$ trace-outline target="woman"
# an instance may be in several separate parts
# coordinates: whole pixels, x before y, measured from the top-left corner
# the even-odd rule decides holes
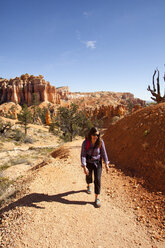
[[[95,198],[95,203],[96,207],[100,207],[101,205],[100,199],[98,197],[100,193],[101,180],[102,166],[102,157],[106,165],[106,171],[108,172],[109,167],[108,165],[109,163],[105,147],[103,140],[101,140],[99,131],[96,127],[92,127],[87,137],[83,142],[82,144],[81,155],[81,163],[83,168],[86,175],[87,189],[87,193],[91,194],[91,189],[92,177],[92,173],[94,170],[94,178]]]

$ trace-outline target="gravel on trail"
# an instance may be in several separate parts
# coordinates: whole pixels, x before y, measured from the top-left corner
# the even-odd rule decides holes
[[[102,180],[102,189],[100,198],[102,205],[99,209],[94,207],[94,192],[90,195],[86,193],[86,189],[85,176],[80,164],[80,152],[82,140],[79,139],[65,145],[69,151],[66,156],[53,158],[50,163],[41,168],[28,171],[30,179],[27,183],[26,191],[17,195],[12,201],[1,208],[1,226],[0,247],[7,248],[21,248],[25,247],[32,248],[52,248],[57,247],[62,248],[66,247],[91,248],[135,248],[139,247],[148,248],[163,248],[165,244],[162,233],[158,233],[158,231],[151,222],[147,220],[145,215],[143,215],[143,210],[134,197],[130,195],[130,192],[137,191],[135,180],[127,176],[124,176],[121,171],[112,166],[108,175],[103,167]]]

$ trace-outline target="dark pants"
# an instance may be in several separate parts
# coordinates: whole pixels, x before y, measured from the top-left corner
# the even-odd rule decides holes
[[[92,183],[93,179],[92,181],[92,173],[94,170],[94,182],[95,190],[95,194],[100,194],[101,180],[102,166],[102,162],[100,161],[97,162],[97,167],[92,163],[87,163],[87,164],[86,168],[87,167],[89,171],[89,175],[86,175],[86,180],[87,184],[88,184]]]

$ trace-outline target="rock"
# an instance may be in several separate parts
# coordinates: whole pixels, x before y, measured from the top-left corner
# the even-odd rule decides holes
[[[46,125],[50,125],[51,123],[51,118],[49,109],[47,109],[46,114]]]
[[[35,94],[38,101],[40,102],[44,102],[44,101],[53,103],[54,104],[60,104],[60,99],[65,99],[67,98],[67,94],[69,94],[69,88],[67,87],[63,87],[59,90],[57,91],[55,87],[51,86],[49,82],[45,81],[42,75],[36,76],[26,74],[19,77],[14,78],[16,79],[9,79],[11,80],[4,79],[0,81],[0,103],[9,102],[13,102],[17,104],[23,104],[31,105],[32,103],[32,98],[33,94]]]
[[[0,115],[4,117],[8,116],[12,118],[13,119],[17,119],[17,114],[20,113],[20,112],[22,109],[20,105],[18,104],[13,103],[15,102],[7,102],[9,103],[4,103],[0,105]]]
[[[165,148],[164,129],[165,123],[165,103],[161,103],[156,105],[147,107],[139,110],[123,118],[119,121],[113,125],[109,126],[103,137],[107,151],[108,155],[111,159],[111,163],[115,163],[124,171],[128,171],[132,175],[143,179],[145,184],[150,188],[155,190],[164,194],[165,190],[165,158],[164,154]],[[159,112],[160,109],[164,113],[163,117],[155,115]],[[137,184],[132,187],[137,191],[141,186]],[[147,135],[143,135],[145,130],[151,130]],[[148,119],[144,121],[144,120],[147,115]],[[144,125],[140,126],[141,122]]]

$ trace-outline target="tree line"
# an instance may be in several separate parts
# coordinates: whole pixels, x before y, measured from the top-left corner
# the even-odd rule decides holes
[[[78,135],[82,136],[86,135],[88,131],[93,125],[97,126],[101,126],[102,124],[101,120],[94,119],[91,117],[87,117],[87,115],[84,111],[80,111],[78,110],[78,106],[76,104],[72,103],[69,107],[59,107],[56,112],[56,114],[51,120],[51,121],[49,125],[49,131],[58,136],[65,141],[72,141],[74,137]],[[18,123],[24,126],[25,135],[27,135],[28,128],[30,123],[35,123],[38,118],[40,118],[42,122],[42,124],[46,124],[46,114],[47,110],[46,108],[40,109],[35,103],[32,107],[33,111],[30,110],[27,106],[28,105],[23,105],[22,110],[18,115]]]

